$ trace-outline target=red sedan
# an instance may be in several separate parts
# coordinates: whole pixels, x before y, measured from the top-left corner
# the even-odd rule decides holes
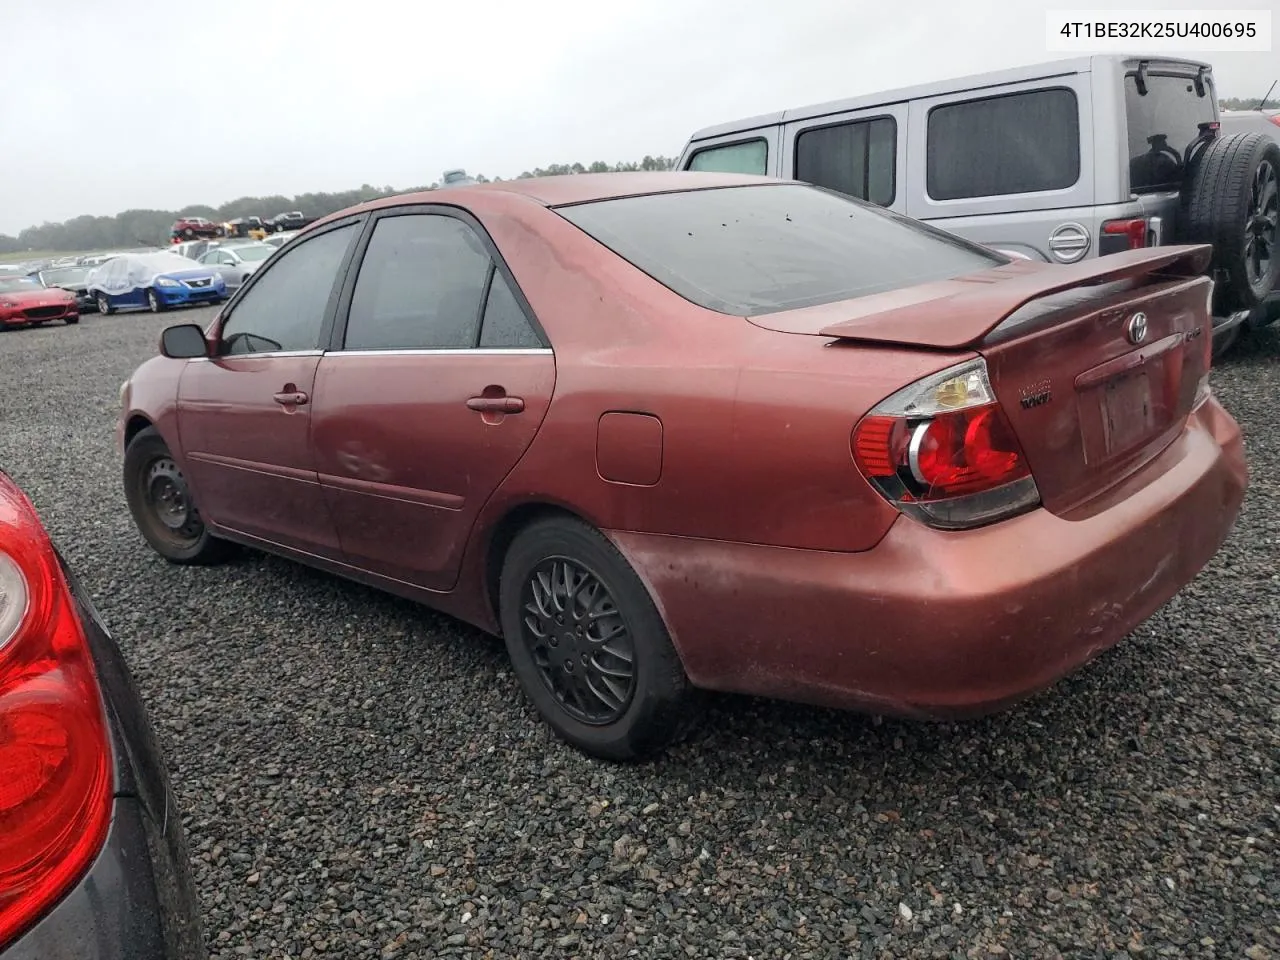
[[[60,288],[46,288],[35,280],[27,277],[9,278],[0,277],[0,330],[11,328],[43,324],[56,319],[68,324],[79,323],[79,311],[75,295]]]
[[[234,543],[265,549],[426,603],[503,636],[523,688],[559,735],[596,756],[625,759],[657,751],[682,729],[696,687],[919,716],[990,711],[1044,688],[1121,639],[1206,565],[1233,526],[1247,481],[1239,428],[1210,393],[1209,247],[1161,247],[1060,266],[1011,259],[883,210],[807,185],[729,174],[633,174],[525,180],[380,200],[333,215],[304,232],[252,277],[209,328],[174,326],[122,390],[121,437],[126,498],[144,539],[173,563],[213,563]]]

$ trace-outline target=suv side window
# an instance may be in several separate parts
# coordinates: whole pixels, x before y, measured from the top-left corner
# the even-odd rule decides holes
[[[454,217],[438,214],[410,214],[384,217],[377,222],[367,248],[353,292],[343,348],[349,350],[473,348],[491,259],[471,226]]]
[[[930,111],[927,125],[926,180],[928,196],[937,201],[1018,194],[1068,188],[1078,181],[1081,169],[1079,115],[1075,92],[1066,88],[1051,88],[996,96],[937,106]]]
[[[357,232],[355,224],[348,224],[307,240],[276,257],[236,305],[221,329],[221,354],[238,355],[264,352],[317,350],[326,309],[343,259]]]
[[[835,190],[850,196],[885,206],[892,204],[895,197],[897,125],[893,117],[881,117],[804,130],[796,137],[796,179]]]
[[[695,152],[685,168],[690,171],[695,171],[765,175],[767,171],[768,145],[764,139],[754,139],[748,141],[704,148]]]

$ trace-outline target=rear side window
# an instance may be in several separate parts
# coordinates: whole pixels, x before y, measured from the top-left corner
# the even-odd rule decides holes
[[[796,179],[835,190],[860,199],[888,207],[894,201],[897,125],[893,117],[882,117],[805,130],[796,139]]]
[[[1147,94],[1139,95],[1136,75],[1125,77],[1125,96],[1127,123],[1130,189],[1136,193],[1175,188],[1181,183],[1185,150],[1199,136],[1198,123],[1214,121],[1213,90],[1206,84],[1206,97],[1197,97],[1193,78],[1148,73],[1146,77]]]
[[[926,154],[927,192],[933,200],[950,200],[1009,195],[1068,188],[1078,182],[1081,166],[1079,116],[1075,92],[1064,87],[997,96],[938,106],[928,113]]]
[[[479,347],[484,348],[541,348],[543,344],[516,299],[502,272],[494,268],[483,317]]]
[[[704,148],[694,153],[686,169],[692,171],[765,175],[767,171],[767,142],[763,139],[755,139],[748,141],[726,145]]]
[[[1008,261],[954,235],[930,228],[888,211],[821,188],[800,184],[770,184],[639,196],[560,207],[556,211],[622,257],[690,302],[728,315],[753,316],[859,297],[988,269]]]
[[[387,216],[377,222],[362,263],[352,297],[344,343],[346,350],[470,348],[474,346],[490,259],[481,241],[469,225],[455,218],[436,214]]]

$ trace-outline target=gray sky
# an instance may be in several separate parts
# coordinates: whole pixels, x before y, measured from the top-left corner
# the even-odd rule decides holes
[[[742,116],[963,74],[1071,56],[1045,50],[1045,9],[1102,8],[1098,0],[915,0],[872,7],[869,0],[553,0],[543,3],[506,0],[222,0],[194,5],[175,0],[0,0],[0,233],[83,214],[108,215],[133,207],[170,209],[193,203],[217,204],[244,195],[340,190],[366,183],[402,187],[431,182],[450,166],[504,178],[548,163],[633,160],[648,154],[677,154],[694,128]],[[1280,45],[1270,53],[1184,53],[1213,62],[1221,96],[1261,96],[1280,71]],[[1274,0],[1164,0],[1155,10],[1265,8]]]

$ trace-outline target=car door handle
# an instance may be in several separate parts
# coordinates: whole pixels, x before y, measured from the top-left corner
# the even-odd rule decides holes
[[[284,405],[302,405],[308,403],[309,397],[305,392],[297,391],[290,392],[286,391],[277,393],[273,395],[273,399],[279,404]]]
[[[466,403],[469,409],[480,412],[492,412],[508,414],[522,413],[525,407],[523,398],[513,396],[491,397],[480,396],[469,398]]]

